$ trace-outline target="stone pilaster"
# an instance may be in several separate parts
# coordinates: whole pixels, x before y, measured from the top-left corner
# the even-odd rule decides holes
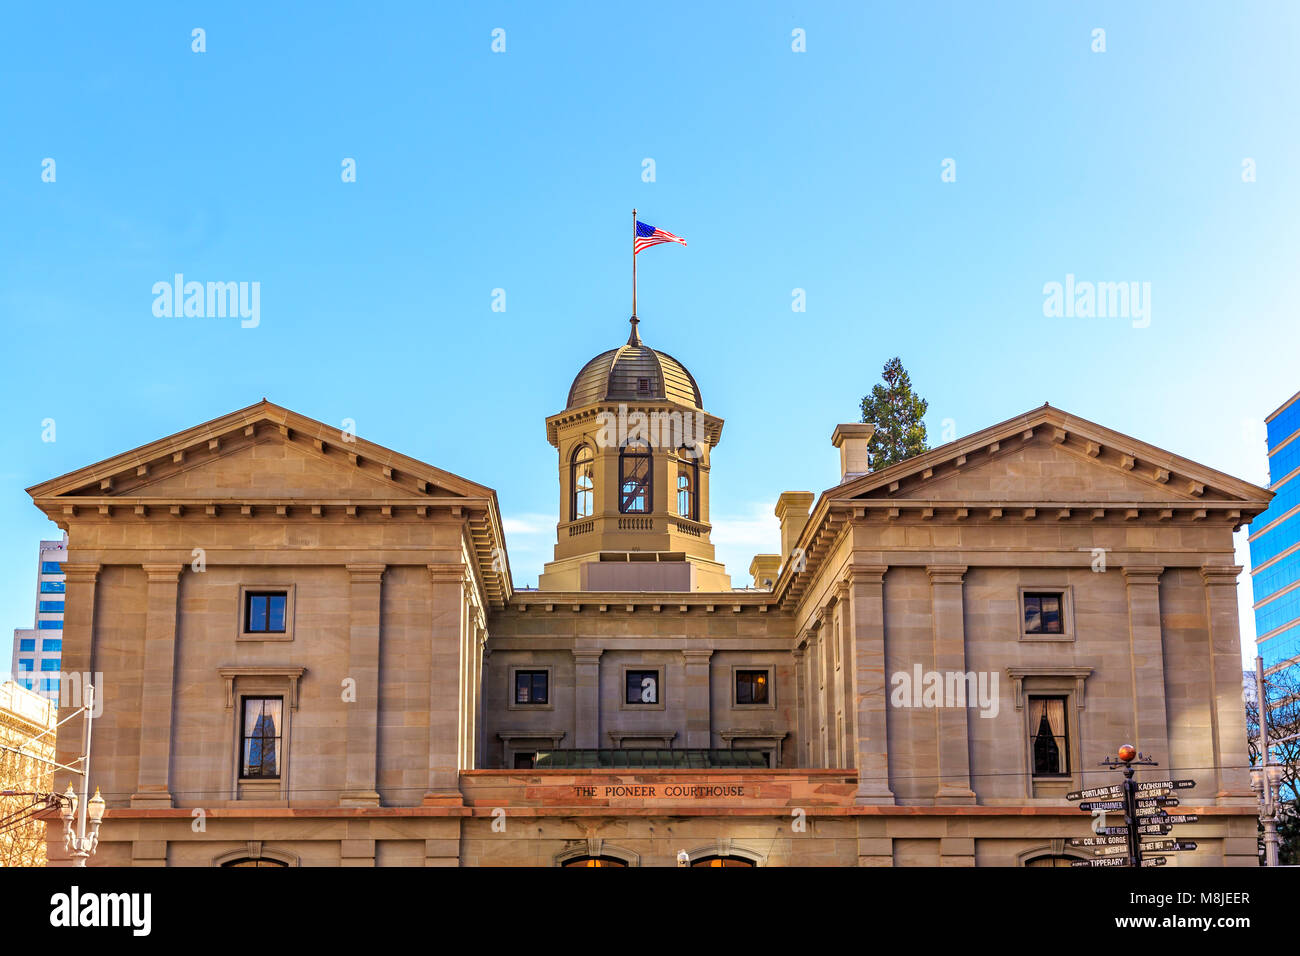
[[[1168,716],[1166,704],[1159,591],[1160,576],[1164,568],[1154,567],[1124,567],[1128,603],[1130,638],[1130,665],[1134,722],[1134,738],[1131,742],[1139,751],[1153,758],[1165,768],[1169,767]],[[1237,702],[1240,707],[1240,676],[1238,676]],[[1122,742],[1115,742],[1110,749]]]
[[[808,742],[807,691],[805,685],[805,667],[806,643],[801,641],[792,649],[791,654],[793,660],[795,701],[794,712],[796,736],[795,757],[795,766],[801,767],[805,765],[808,751]]]
[[[941,674],[966,674],[963,591],[964,566],[929,566],[927,570],[931,581],[932,611],[935,669]],[[955,702],[943,701],[936,714],[939,785],[936,794],[936,803],[941,805],[972,804],[978,802],[971,786],[969,748],[968,710],[966,706],[945,706]]]
[[[840,582],[835,589],[835,601],[831,609],[831,632],[835,647],[833,658],[838,664],[834,671],[834,693],[837,734],[837,749],[840,767],[847,768],[855,766],[854,728],[856,723],[852,687],[853,683],[854,649],[851,637],[852,627],[849,600],[850,588],[847,582]]]
[[[1256,799],[1250,787],[1248,746],[1242,728],[1240,641],[1237,599],[1237,578],[1243,568],[1239,566],[1201,568],[1201,575],[1205,584],[1211,670],[1209,685],[1213,735],[1213,762],[1218,769],[1217,796],[1221,803],[1254,805]]]
[[[706,649],[691,649],[682,651],[686,674],[686,747],[704,749],[711,747],[710,661],[713,651]]]
[[[808,666],[811,736],[811,755],[810,766],[819,768],[826,767],[826,750],[827,738],[825,722],[825,700],[823,682],[822,658],[824,649],[818,629],[808,630],[807,641],[808,653],[807,658]]]
[[[83,680],[96,681],[93,675],[95,630],[94,626],[98,576],[102,566],[96,563],[70,561],[62,563],[65,576],[65,607],[61,664],[63,678],[59,703],[61,717],[82,704],[80,693]],[[70,720],[59,728],[56,739],[56,761],[63,766],[75,765],[81,756],[85,731],[84,717]],[[66,866],[71,863],[63,842],[61,821],[53,820],[47,826],[47,859],[50,866]],[[71,783],[76,793],[81,793],[81,775],[55,769],[53,791],[62,793]],[[70,690],[78,692],[76,699],[70,699]],[[66,679],[66,675],[78,675],[73,679]],[[96,686],[96,693],[101,693],[103,688]]]
[[[575,667],[574,721],[575,747],[582,749],[595,749],[600,747],[599,739],[600,729],[599,662],[602,650],[594,647],[572,650]]]
[[[355,700],[348,704],[346,742],[346,769],[345,788],[339,799],[340,806],[379,806],[380,798],[376,788],[376,773],[378,742],[379,659],[382,581],[386,566],[382,564],[355,564],[346,566],[350,576],[350,638],[347,676],[354,681]]]
[[[895,799],[889,785],[889,769],[887,728],[888,684],[885,672],[885,643],[883,582],[887,566],[854,566],[850,573],[853,662],[853,700],[855,704],[855,764],[859,777],[856,804],[893,804]],[[892,848],[886,854],[892,864]]]
[[[137,789],[130,799],[131,806],[171,807],[174,803],[169,788],[177,624],[179,580],[185,565],[177,564],[143,565],[148,581],[140,717],[139,756]]]
[[[822,767],[837,768],[842,766],[842,758],[838,751],[835,690],[835,653],[832,615],[829,607],[823,607],[818,614],[819,675],[823,754]]]
[[[422,801],[427,805],[459,805],[463,802],[459,789],[459,744],[461,729],[460,698],[461,660],[465,626],[465,605],[466,567],[460,563],[428,565],[432,583],[430,616],[431,666],[429,680],[429,751],[428,756],[429,788]]]

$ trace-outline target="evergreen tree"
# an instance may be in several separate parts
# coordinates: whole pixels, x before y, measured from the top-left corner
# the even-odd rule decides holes
[[[876,430],[872,440],[870,457],[872,471],[878,471],[929,450],[923,418],[928,408],[928,402],[914,393],[909,376],[900,359],[896,357],[886,363],[882,372],[883,384],[873,386],[872,393],[861,400],[862,421],[876,424]]]

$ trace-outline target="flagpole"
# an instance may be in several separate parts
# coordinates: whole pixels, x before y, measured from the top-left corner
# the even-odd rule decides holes
[[[633,212],[633,237],[634,241],[633,246],[633,303],[632,316],[635,320],[637,316],[637,283],[636,260],[635,242],[636,234],[636,217],[637,211],[634,207]]]

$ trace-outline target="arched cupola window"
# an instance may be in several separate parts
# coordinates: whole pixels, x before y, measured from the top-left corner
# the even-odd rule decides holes
[[[594,515],[595,457],[592,448],[584,443],[574,451],[571,461],[571,487],[572,491],[571,510],[571,521]]]
[[[677,465],[677,513],[681,516],[695,521],[699,521],[699,468],[698,459],[690,457],[686,448],[679,453]]]
[[[644,514],[652,511],[652,457],[648,443],[642,440],[629,440],[620,451],[619,469],[620,477],[620,490],[619,509],[622,514]]]

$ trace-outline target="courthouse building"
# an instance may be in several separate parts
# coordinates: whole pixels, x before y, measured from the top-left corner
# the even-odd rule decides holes
[[[753,466],[726,458],[722,421],[706,409],[704,392],[683,363],[642,343],[635,320],[628,342],[582,365],[561,409],[543,422],[558,465],[557,544],[535,591],[513,588],[497,495],[489,488],[265,401],[28,489],[38,507],[68,533],[63,670],[96,675],[105,709],[95,721],[91,776],[109,803],[93,865],[953,865],[1058,866],[1092,854],[1067,845],[1092,830],[1066,793],[1118,780],[1096,764],[1128,742],[1161,763],[1138,778],[1192,777],[1197,785],[1177,796],[1200,820],[1175,829],[1199,849],[1169,856],[1170,867],[1256,864],[1256,805],[1248,780],[1232,533],[1268,507],[1270,492],[1047,405],[874,473],[867,466],[872,425],[820,423],[842,468],[834,488],[779,494],[780,553],[755,556],[744,582],[718,562],[710,538],[710,470]],[[79,754],[82,725],[71,720],[57,740],[62,764]],[[49,841],[51,863],[67,861],[61,840]]]

